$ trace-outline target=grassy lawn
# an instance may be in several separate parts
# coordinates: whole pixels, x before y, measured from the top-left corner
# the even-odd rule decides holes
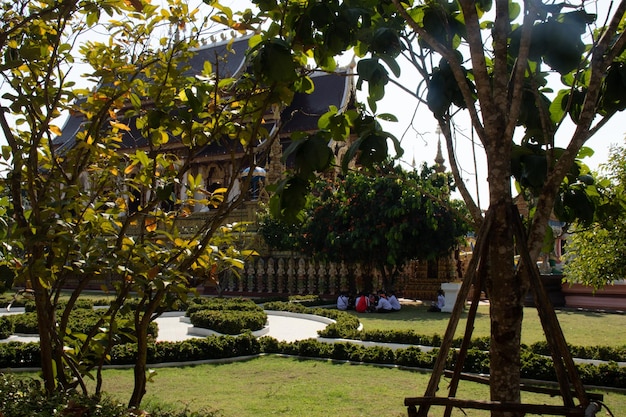
[[[332,416],[363,417],[370,416],[398,417],[407,415],[403,402],[405,397],[414,397],[423,395],[430,374],[392,368],[267,356],[243,362],[156,369],[143,404],[146,409],[154,408],[197,411],[209,417],[296,416],[319,417]],[[558,311],[558,317],[569,343],[577,345],[626,345],[626,315],[585,312]],[[424,305],[406,305],[400,312],[386,315],[357,314],[366,329],[411,329],[424,334],[444,333],[450,315],[445,313],[428,313]],[[105,370],[103,391],[124,404],[132,393],[133,373],[129,370]],[[523,332],[523,343],[529,343],[545,340],[535,308],[526,308]],[[457,398],[484,400],[489,398],[488,386],[462,381]],[[614,415],[626,415],[626,393],[604,392],[606,404]],[[489,306],[480,306],[474,332],[476,337],[489,335]],[[527,403],[561,405],[558,399],[538,394],[525,393],[522,401]],[[490,413],[483,411],[454,409],[452,416],[488,417]],[[462,335],[466,318],[464,313],[456,335]],[[439,407],[432,410],[433,417],[443,415],[443,409]],[[441,383],[440,395],[445,395],[447,384],[445,378]],[[602,411],[599,416],[609,414]]]
[[[590,346],[600,345],[617,346],[626,345],[626,314],[616,314],[558,310],[557,315],[566,339],[571,345]],[[404,330],[411,329],[420,334],[430,335],[435,334],[443,335],[449,320],[450,314],[446,313],[429,313],[426,305],[406,305],[397,313],[382,315],[372,313],[362,314],[351,312],[359,318],[365,330],[386,329]],[[546,341],[536,308],[526,307],[524,311],[524,319],[522,333],[522,343],[529,344],[540,341]],[[489,336],[489,305],[481,305],[478,309],[472,337]],[[463,313],[457,329],[456,336],[462,336],[465,330],[467,313]]]
[[[223,417],[292,416],[323,417],[331,416],[364,417],[379,416],[390,417],[399,417],[408,415],[403,403],[405,397],[422,396],[430,375],[406,370],[312,360],[302,360],[272,356],[267,356],[247,361],[234,363],[157,369],[143,404],[147,408],[158,406],[167,409],[187,409]],[[106,370],[104,376],[104,391],[123,402],[128,400],[132,387],[132,370]],[[489,397],[487,386],[462,381],[457,397],[464,399],[485,399]],[[615,415],[626,415],[626,394],[605,393],[605,403]],[[557,399],[537,394],[526,394],[522,400],[527,403],[560,405]],[[452,415],[456,417],[466,416],[487,417],[488,413],[483,411],[455,409]],[[434,415],[443,415],[443,408],[437,407],[432,410]],[[445,390],[447,381],[442,379],[441,388]]]

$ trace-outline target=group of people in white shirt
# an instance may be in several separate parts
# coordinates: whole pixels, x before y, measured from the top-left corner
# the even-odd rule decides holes
[[[353,309],[359,313],[373,312],[386,313],[398,311],[401,309],[401,305],[398,299],[394,293],[387,294],[384,290],[377,293],[373,293],[368,295],[362,292],[355,298],[351,298],[345,293],[340,294],[337,300],[337,309],[345,311],[346,310]]]

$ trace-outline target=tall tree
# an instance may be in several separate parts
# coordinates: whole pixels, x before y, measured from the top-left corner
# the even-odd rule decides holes
[[[376,102],[384,96],[385,86],[401,74],[399,61],[405,58],[423,82],[417,92],[407,91],[430,108],[447,142],[449,159],[460,191],[477,224],[489,229],[483,238],[487,248],[487,287],[490,299],[491,337],[491,400],[520,403],[520,340],[524,298],[530,284],[524,271],[534,266],[516,269],[513,223],[511,179],[514,171],[521,163],[523,177],[532,183],[537,204],[528,229],[528,251],[532,264],[540,254],[548,220],[562,181],[574,168],[577,155],[588,139],[625,107],[626,91],[623,79],[626,36],[623,31],[626,1],[612,2],[602,17],[594,15],[599,2],[557,3],[536,0],[517,2],[508,0],[482,1],[379,1],[285,2],[254,0],[260,11],[255,17],[269,20],[262,37],[267,41],[279,39],[290,47],[294,55],[312,57],[321,69],[331,68],[335,57],[351,49],[359,56],[357,88],[367,85],[369,107],[374,116],[377,109]],[[483,146],[487,161],[489,193],[489,206],[484,221],[480,211],[460,178],[452,134],[455,117],[464,111],[469,117],[473,130]],[[385,153],[387,134],[360,128],[364,125],[333,110],[331,132],[338,133],[350,126],[359,136],[350,155],[373,157]],[[282,210],[294,208],[296,191],[306,191],[307,170],[300,170],[278,187]],[[254,24],[248,12],[241,15],[244,24]],[[492,412],[499,416],[518,416],[521,412]],[[566,118],[574,123],[573,132],[566,129]]]
[[[316,196],[306,211],[306,219],[301,229],[303,237],[302,249],[311,255],[337,262],[361,263],[368,270],[378,269],[381,273],[385,290],[393,290],[400,269],[411,259],[432,260],[437,257],[449,255],[468,230],[459,213],[455,212],[450,205],[450,188],[451,176],[438,172],[424,165],[421,172],[405,172],[400,169],[382,169],[376,177],[359,172],[350,172],[334,181],[321,178],[314,187]]]

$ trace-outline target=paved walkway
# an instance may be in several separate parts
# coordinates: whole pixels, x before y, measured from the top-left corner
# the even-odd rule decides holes
[[[331,320],[315,316],[303,314],[296,314],[277,311],[268,312],[268,326],[266,334],[280,341],[292,342],[294,341],[318,337],[317,330],[323,330]],[[170,341],[174,342],[203,336],[188,334],[188,330],[192,325],[180,320],[185,313],[169,313],[160,317],[156,321],[159,327],[158,341]],[[0,343],[6,343],[12,341],[29,342],[38,340],[37,336],[12,335],[7,339],[0,340]],[[23,308],[16,308],[7,313],[5,309],[0,310],[0,315],[11,314],[18,314],[24,312]]]

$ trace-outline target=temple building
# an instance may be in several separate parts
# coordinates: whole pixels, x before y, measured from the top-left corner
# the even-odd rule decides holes
[[[234,185],[226,198],[231,202],[240,192],[245,194],[244,202],[233,211],[228,221],[255,221],[259,202],[268,198],[264,185],[278,182],[286,167],[282,161],[283,152],[290,143],[290,136],[295,132],[316,132],[319,118],[333,106],[341,111],[356,105],[351,65],[331,73],[313,72],[310,76],[316,86],[311,94],[296,93],[291,103],[276,115],[267,115],[265,128],[270,131],[279,127],[278,139],[270,147],[262,142],[255,145],[252,155],[236,148],[225,148],[223,144],[212,142],[195,154],[188,173],[201,179],[204,190],[211,192],[233,181]],[[244,296],[302,294],[317,294],[330,297],[342,291],[354,291],[365,275],[373,278],[375,287],[379,278],[376,271],[364,271],[359,265],[327,264],[305,258],[295,253],[271,253],[262,251],[261,256],[247,262],[245,271],[239,278],[232,275],[222,277],[218,288],[209,289],[205,292]],[[455,280],[458,276],[453,255],[434,261],[412,261],[406,267],[397,289],[400,296],[418,299],[434,300],[441,283]],[[246,71],[248,66],[247,54],[249,36],[222,40],[197,49],[189,62],[191,74],[201,74],[206,61],[210,62],[220,78],[236,78]],[[131,153],[138,149],[149,150],[149,143],[132,118],[125,122],[130,129],[123,134],[119,152]],[[59,151],[74,146],[76,136],[83,127],[84,121],[81,116],[71,115],[54,143]],[[186,224],[180,229],[192,231],[211,214],[211,207],[194,205],[192,214],[180,220]],[[166,151],[176,154],[181,158],[185,158],[185,148],[180,139],[170,135]],[[336,159],[340,161],[350,145],[350,141],[330,144]],[[445,171],[440,142],[436,159],[437,172]],[[239,179],[249,175],[249,169],[253,169],[249,189],[243,190]],[[176,191],[177,197],[184,201],[186,195],[183,182]],[[137,194],[134,204],[140,204],[142,196]],[[288,159],[285,163],[288,167],[293,162]],[[98,282],[97,287],[107,283]]]
[[[282,154],[294,132],[316,132],[319,117],[328,111],[332,105],[342,111],[354,104],[354,88],[351,74],[352,68],[347,66],[332,73],[317,71],[309,75],[315,86],[312,94],[296,93],[290,105],[285,107],[278,115],[270,114],[266,115],[264,128],[271,133],[273,129],[279,129],[278,134],[279,140],[274,141],[271,148],[263,142],[256,144],[251,161],[242,162],[242,158],[251,158],[242,149],[213,141],[195,154],[188,173],[202,178],[204,190],[211,192],[235,180],[231,194],[246,193],[246,201],[255,201],[264,198],[263,184],[277,182],[285,168],[281,162]],[[189,63],[188,75],[200,75],[207,60],[216,70],[218,79],[237,78],[247,70],[249,64],[246,53],[250,36],[228,38],[196,49]],[[60,153],[65,147],[74,147],[76,134],[83,128],[84,120],[80,115],[71,115],[62,130],[62,134],[54,139],[54,144]],[[137,149],[148,149],[148,139],[142,135],[134,119],[126,121],[130,130],[124,133],[120,147],[120,153],[133,152]],[[181,158],[185,158],[185,147],[179,139],[170,134],[170,139],[166,147],[167,151],[176,154]],[[249,190],[239,190],[238,178],[247,175],[246,166],[253,166],[254,170]],[[333,143],[331,145],[337,160],[345,153],[349,143]],[[184,201],[186,197],[183,184],[177,191],[177,196]],[[193,209],[196,213],[207,211],[208,207],[196,204]],[[287,165],[292,163],[288,160]]]

